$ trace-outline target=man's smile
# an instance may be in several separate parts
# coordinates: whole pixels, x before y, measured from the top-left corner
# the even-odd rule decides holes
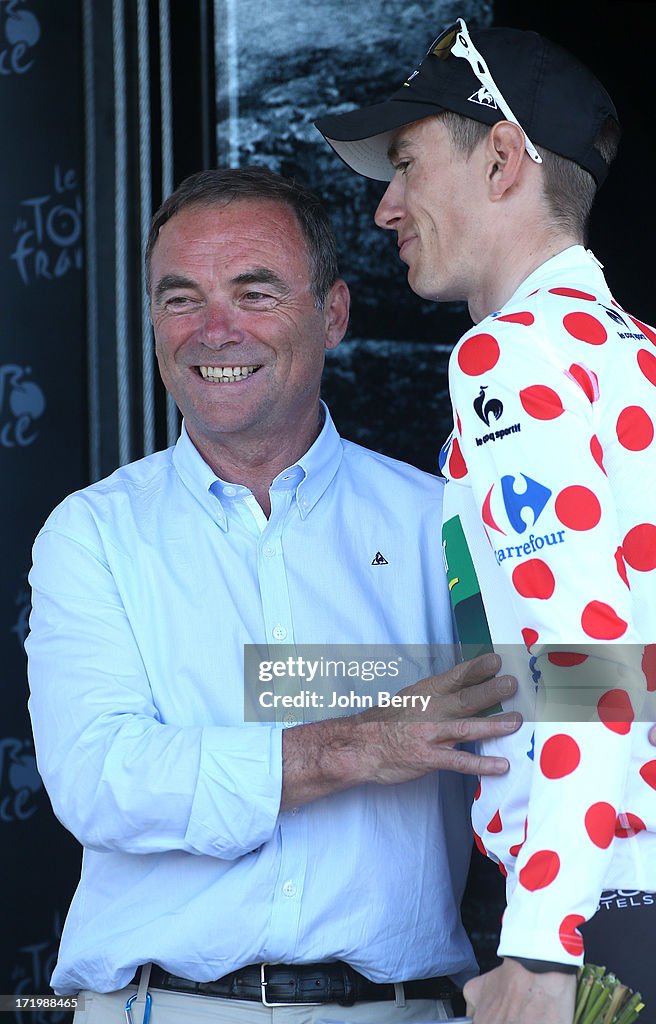
[[[226,384],[244,380],[261,368],[261,364],[245,366],[210,366],[202,365],[197,368],[204,380],[214,383],[222,383]]]
[[[416,237],[415,235],[411,235],[401,239],[400,237],[398,240],[399,257],[403,259],[404,251],[407,247]]]

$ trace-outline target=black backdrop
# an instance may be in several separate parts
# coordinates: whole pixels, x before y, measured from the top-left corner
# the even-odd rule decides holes
[[[111,28],[116,2],[94,4],[95,29],[87,24],[90,5],[83,0],[0,0],[0,123],[3,142],[3,198],[0,207],[0,517],[0,665],[0,878],[0,992],[44,991],[56,952],[58,935],[79,869],[79,849],[54,819],[36,772],[26,709],[24,640],[30,606],[26,580],[32,538],[52,507],[65,494],[119,464],[120,448],[116,409],[114,183],[111,173],[116,149]],[[378,195],[376,185],[354,186],[308,127],[314,116],[345,101],[372,102],[402,72],[407,72],[440,26],[471,4],[405,4],[400,0],[380,0],[382,17],[376,32],[389,35],[389,47],[368,51],[352,33],[341,44],[350,74],[318,73],[317,62],[335,57],[326,49],[298,56],[293,19],[288,21],[290,59],[295,58],[294,103],[276,87],[290,78],[290,63],[258,70],[251,100],[243,93],[247,119],[273,126],[273,135],[245,134],[238,156],[297,174],[324,195],[334,212],[345,275],[354,286],[355,308],[350,337],[327,366],[325,392],[344,435],[429,469],[449,424],[444,372],[449,349],[469,322],[461,306],[436,309],[410,296],[391,243],[366,228]],[[626,133],[615,169],[601,193],[592,224],[591,245],[602,262],[619,302],[650,323],[656,322],[652,259],[654,223],[653,38],[654,4],[646,1],[560,4],[542,0],[474,4],[473,20],[536,28],[577,52],[605,81],[617,104]],[[225,0],[172,2],[172,181],[215,161],[213,127],[218,122],[218,152],[224,163],[225,90],[220,87],[224,64]],[[465,916],[483,964],[491,964],[502,897],[499,874],[476,857],[465,904]],[[128,296],[128,368],[133,370],[127,450],[133,459],[148,449],[141,429],[147,364],[135,339],[142,328],[140,289],[134,284]],[[128,157],[125,173],[130,208],[137,222],[144,186],[138,182],[135,37],[138,0],[120,0],[127,31]],[[150,96],[152,203],[160,202],[164,172],[158,125],[163,105],[159,58],[153,58]],[[155,383],[155,445],[162,446],[176,426]],[[101,324],[101,379],[90,380],[90,339],[92,323]],[[214,114],[211,50],[216,10],[218,107]],[[165,0],[148,0],[148,30],[155,35]],[[126,256],[135,281],[139,270],[138,231]],[[325,0],[334,18],[352,8],[350,0]],[[85,241],[98,249],[93,277],[83,255]],[[89,81],[95,83],[96,120],[89,126]],[[32,1014],[24,1020],[55,1022],[63,1016]],[[101,159],[93,183],[89,177],[93,150]]]
[[[0,992],[45,991],[79,855],[75,844],[54,822],[36,770],[25,707],[26,693],[23,644],[29,607],[26,576],[30,563],[30,542],[50,507],[85,480],[87,471],[85,414],[82,246],[83,152],[80,65],[69,57],[79,50],[80,12],[77,4],[27,3],[0,3],[0,136],[3,140],[2,201],[0,208],[0,466],[3,496],[0,511],[0,659],[2,684],[0,730],[0,874],[2,889],[0,944]]]
[[[123,460],[139,457],[177,432],[177,421],[155,379],[151,340],[143,308],[140,232],[142,210],[147,218],[174,181],[214,162],[213,7],[207,0],[0,0],[0,136],[3,140],[0,215],[0,582],[0,994],[47,993],[63,921],[80,871],[80,847],[55,820],[37,772],[28,715],[24,641],[27,632],[30,601],[27,579],[33,538],[53,507],[68,493],[113,470]],[[69,1020],[68,1012],[16,1013],[11,1019],[39,1024]]]

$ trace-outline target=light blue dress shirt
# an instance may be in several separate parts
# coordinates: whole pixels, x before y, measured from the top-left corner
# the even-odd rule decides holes
[[[184,977],[208,981],[249,963],[345,960],[375,981],[397,981],[446,974],[462,979],[476,969],[458,911],[469,859],[468,782],[447,772],[397,786],[364,785],[281,813],[281,724],[244,724],[243,649],[244,643],[453,643],[441,550],[441,484],[436,478],[340,439],[327,412],[323,430],[307,454],[272,482],[269,520],[247,488],[219,480],[183,431],[176,446],[130,465],[65,500],[50,516],[34,545],[32,632],[28,640],[30,703],[39,766],[57,816],[84,846],[82,875],[65,926],[52,984],[59,993],[120,989],[148,960]]]

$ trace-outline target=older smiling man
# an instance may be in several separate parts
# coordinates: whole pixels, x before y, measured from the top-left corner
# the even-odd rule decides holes
[[[210,1019],[231,1022],[406,1021],[449,1018],[452,996],[476,968],[458,911],[469,859],[466,780],[459,773],[505,772],[505,756],[481,757],[456,748],[459,741],[507,735],[519,726],[518,716],[473,717],[516,689],[513,679],[492,677],[500,662],[493,654],[407,687],[404,695],[431,696],[432,714],[390,707],[323,721],[300,721],[296,728],[244,720],[244,644],[263,645],[274,660],[280,644],[447,645],[454,639],[439,540],[442,486],[437,479],[341,439],[318,395],[325,350],[337,346],[346,330],[350,295],[337,270],[334,239],[319,201],[304,188],[262,170],[207,171],[185,181],[156,214],[149,239],[148,264],[157,355],[163,381],[184,414],[184,430],[175,448],[151,456],[70,497],[53,513],[36,541],[32,574],[33,610],[28,648],[32,715],[39,766],[57,814],[84,846],[82,877],[65,925],[53,986],[61,993],[86,993],[75,1021],[86,1024],[143,1019],[152,1005],[154,1024]]]

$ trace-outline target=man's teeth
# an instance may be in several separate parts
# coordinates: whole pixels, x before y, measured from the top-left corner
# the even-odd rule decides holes
[[[207,381],[221,383],[230,383],[246,379],[258,369],[260,365],[227,367],[205,366],[200,365],[199,369],[202,377]]]

